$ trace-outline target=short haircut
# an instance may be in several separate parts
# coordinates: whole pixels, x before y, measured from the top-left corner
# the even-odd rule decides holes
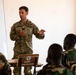
[[[60,62],[60,61],[62,57],[62,53],[63,49],[62,51],[62,46],[56,43],[55,43],[53,44],[49,47],[48,52],[47,62],[50,64],[51,64],[51,59],[54,63],[59,64],[55,62]]]
[[[24,9],[27,13],[29,11],[28,7],[24,6],[22,6],[19,8],[19,10]]]
[[[67,34],[65,38],[64,39],[64,49],[66,50],[70,49],[75,46],[76,40],[76,35],[74,34]]]

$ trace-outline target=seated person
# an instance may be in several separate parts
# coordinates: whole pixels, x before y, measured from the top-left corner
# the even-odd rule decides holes
[[[71,68],[72,64],[76,64],[76,51],[75,47],[76,39],[76,35],[74,34],[70,34],[66,35],[66,37],[64,39],[63,47],[65,51],[63,52],[62,63],[65,67],[70,68]]]
[[[1,52],[0,55],[0,75],[11,75],[11,70],[9,65],[5,57]]]
[[[47,60],[46,58],[47,63],[43,68],[43,69],[39,71],[37,75],[75,75],[74,72],[69,69],[65,68],[61,63],[62,53],[62,47],[58,44],[54,43],[56,44],[52,44],[49,48],[48,51]]]

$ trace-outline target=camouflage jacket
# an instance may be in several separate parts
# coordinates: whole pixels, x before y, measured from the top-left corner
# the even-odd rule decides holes
[[[65,67],[70,68],[73,63],[75,63],[76,59],[75,61],[76,55],[76,49],[73,48],[73,49],[68,50],[63,52],[62,63]]]
[[[5,57],[1,52],[0,54],[0,75],[11,75],[11,69],[8,62],[7,61]]]
[[[41,35],[37,33],[39,30],[37,26],[30,21],[28,19],[27,21],[23,23],[20,21],[15,23],[11,28],[10,35],[10,39],[14,41],[15,41],[14,51],[18,53],[18,54],[23,53],[29,53],[29,51],[32,51],[32,37],[33,33],[38,39],[43,39],[44,38],[44,34],[42,35]],[[23,30],[26,34],[26,36],[20,36],[18,35],[19,33],[20,28],[23,29]]]
[[[75,75],[74,72],[73,72],[69,69],[67,69],[61,65],[57,66],[45,65],[47,66],[44,66],[42,70],[39,71],[37,75]]]

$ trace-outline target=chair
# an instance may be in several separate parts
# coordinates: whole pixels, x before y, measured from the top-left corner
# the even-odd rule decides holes
[[[33,75],[36,75],[36,65],[38,64],[38,60],[39,54],[20,54],[18,57],[18,63],[17,64],[20,68],[20,69],[19,73],[20,71],[19,75],[21,75],[21,65],[22,66],[26,67],[27,66],[34,66],[34,70]]]

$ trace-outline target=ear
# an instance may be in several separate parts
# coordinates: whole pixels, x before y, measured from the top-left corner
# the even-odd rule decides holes
[[[27,14],[28,16],[28,11]]]

